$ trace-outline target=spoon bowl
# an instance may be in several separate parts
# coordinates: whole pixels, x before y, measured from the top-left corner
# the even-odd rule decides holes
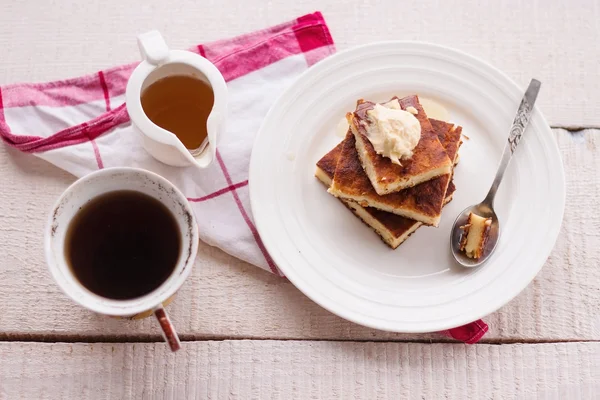
[[[496,247],[499,238],[500,228],[499,220],[493,209],[486,203],[480,203],[466,208],[458,215],[453,225],[452,232],[450,239],[450,246],[454,259],[461,265],[468,268],[477,267],[485,263]],[[485,218],[492,218],[492,223],[488,232],[488,238],[485,244],[481,257],[477,259],[467,257],[465,253],[459,249],[462,233],[461,227],[467,224],[470,213],[473,213]]]

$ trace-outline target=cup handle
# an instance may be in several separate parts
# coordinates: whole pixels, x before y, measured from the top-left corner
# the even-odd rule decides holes
[[[138,47],[142,58],[151,64],[155,65],[159,65],[166,61],[169,55],[169,49],[163,37],[156,29],[139,35],[137,39],[138,43]]]
[[[160,326],[163,337],[168,344],[172,352],[176,352],[181,348],[181,344],[177,334],[174,327],[169,318],[162,304],[153,309],[154,314]]]

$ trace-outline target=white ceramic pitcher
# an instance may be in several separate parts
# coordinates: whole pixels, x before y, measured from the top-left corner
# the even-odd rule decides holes
[[[158,31],[151,31],[138,36],[138,44],[143,60],[135,69],[129,79],[126,90],[126,104],[133,126],[142,135],[144,148],[156,159],[166,164],[179,167],[194,166],[205,168],[212,163],[215,157],[217,146],[217,138],[224,129],[224,125],[227,108],[227,87],[223,76],[213,64],[203,57],[190,51],[170,50],[161,35]],[[149,86],[158,80],[172,75],[181,75],[190,76],[202,80],[211,86],[214,94],[214,104],[207,121],[208,144],[192,154],[173,133],[160,127],[152,122],[144,112],[141,101],[141,94]]]

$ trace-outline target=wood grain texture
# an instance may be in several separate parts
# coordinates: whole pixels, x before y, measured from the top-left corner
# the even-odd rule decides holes
[[[132,321],[115,320],[93,314],[72,303],[51,280],[43,256],[42,233],[47,211],[60,193],[74,179],[54,167],[34,157],[18,153],[0,145],[0,240],[2,252],[0,259],[0,337],[11,340],[26,339],[66,340],[161,340],[154,320]],[[509,304],[486,318],[491,328],[484,340],[495,342],[570,340],[600,340],[600,215],[589,211],[600,209],[600,131],[583,131],[576,133],[554,130],[563,156],[568,188],[567,204],[563,226],[556,246],[542,271],[528,288]],[[439,335],[394,334],[368,329],[343,320],[319,307],[294,288],[289,282],[237,260],[217,249],[201,244],[196,268],[168,310],[180,334],[187,340],[214,338],[326,339],[341,340],[447,340]]]
[[[594,78],[598,75],[597,40],[600,35],[600,2],[586,0],[533,2],[521,0],[495,2],[463,1],[459,0],[416,2],[400,2],[396,0],[288,1],[264,1],[240,2],[235,0],[179,1],[173,4],[160,0],[149,0],[142,2],[53,0],[46,1],[27,0],[0,3],[0,46],[3,50],[3,61],[0,65],[0,83],[56,79],[94,72],[98,69],[138,59],[135,37],[139,33],[156,28],[162,32],[171,46],[183,47],[263,28],[321,9],[329,25],[339,50],[375,41],[396,39],[428,41],[460,49],[484,60],[499,68],[524,88],[533,76],[544,83],[538,103],[552,125],[571,126],[589,125],[600,126],[600,80]],[[253,17],[247,19],[249,9]]]
[[[138,398],[191,399],[463,398],[592,399],[600,392],[600,342],[572,343],[480,345],[356,342],[350,340],[384,341],[447,340],[437,335],[392,334],[373,330],[344,321],[314,304],[289,283],[201,243],[195,271],[168,310],[183,339],[238,338],[311,339],[347,340],[351,342],[241,340],[231,341],[184,342],[182,351],[173,356],[162,343],[21,343],[1,340],[130,341],[161,341],[154,320],[124,321],[97,316],[73,304],[52,282],[43,259],[43,228],[50,205],[74,178],[47,163],[0,146],[0,399],[49,399],[68,398],[119,399]],[[286,1],[184,0],[172,3],[161,0],[127,1],[26,0],[17,2],[0,2],[0,84],[42,81],[67,78],[138,59],[135,35],[151,29],[159,29],[174,49],[259,29],[317,10],[323,11],[339,50],[379,40],[400,39],[429,41],[463,50],[498,67],[523,88],[532,76],[545,83],[538,102],[551,125],[565,127],[600,126],[600,83],[597,58],[600,33],[600,2],[593,0],[529,2],[522,0],[491,2],[462,1],[402,2],[396,0]],[[564,222],[559,240],[544,269],[527,289],[506,306],[486,318],[491,330],[484,340],[495,342],[573,340],[600,340],[600,217],[595,210],[600,210],[600,131],[555,131],[563,156],[569,192]]]
[[[467,398],[481,399],[504,398],[533,399],[591,399],[600,392],[600,343],[569,343],[526,345],[405,344],[393,343],[243,341],[224,341],[220,342],[187,342],[179,353],[172,355],[163,343],[109,344],[78,344],[0,343],[0,399],[149,399],[341,399],[459,399]]]

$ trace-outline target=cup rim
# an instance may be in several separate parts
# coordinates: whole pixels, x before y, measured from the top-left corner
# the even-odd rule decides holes
[[[76,303],[92,311],[102,314],[114,316],[129,316],[153,309],[161,304],[174,294],[182,285],[191,272],[196,258],[199,241],[198,226],[193,212],[187,199],[176,186],[163,177],[155,173],[141,168],[125,167],[111,167],[95,171],[78,179],[64,190],[52,207],[48,216],[44,233],[44,249],[46,261],[49,270],[54,280],[62,291]],[[165,280],[159,287],[144,295],[136,298],[123,300],[112,299],[100,296],[92,292],[80,283],[72,274],[65,276],[64,269],[55,260],[52,244],[53,217],[55,212],[61,205],[66,197],[77,188],[102,175],[110,175],[116,173],[130,174],[134,173],[142,174],[172,190],[184,209],[190,216],[189,222],[190,226],[190,256],[186,259],[181,258],[170,277]]]

